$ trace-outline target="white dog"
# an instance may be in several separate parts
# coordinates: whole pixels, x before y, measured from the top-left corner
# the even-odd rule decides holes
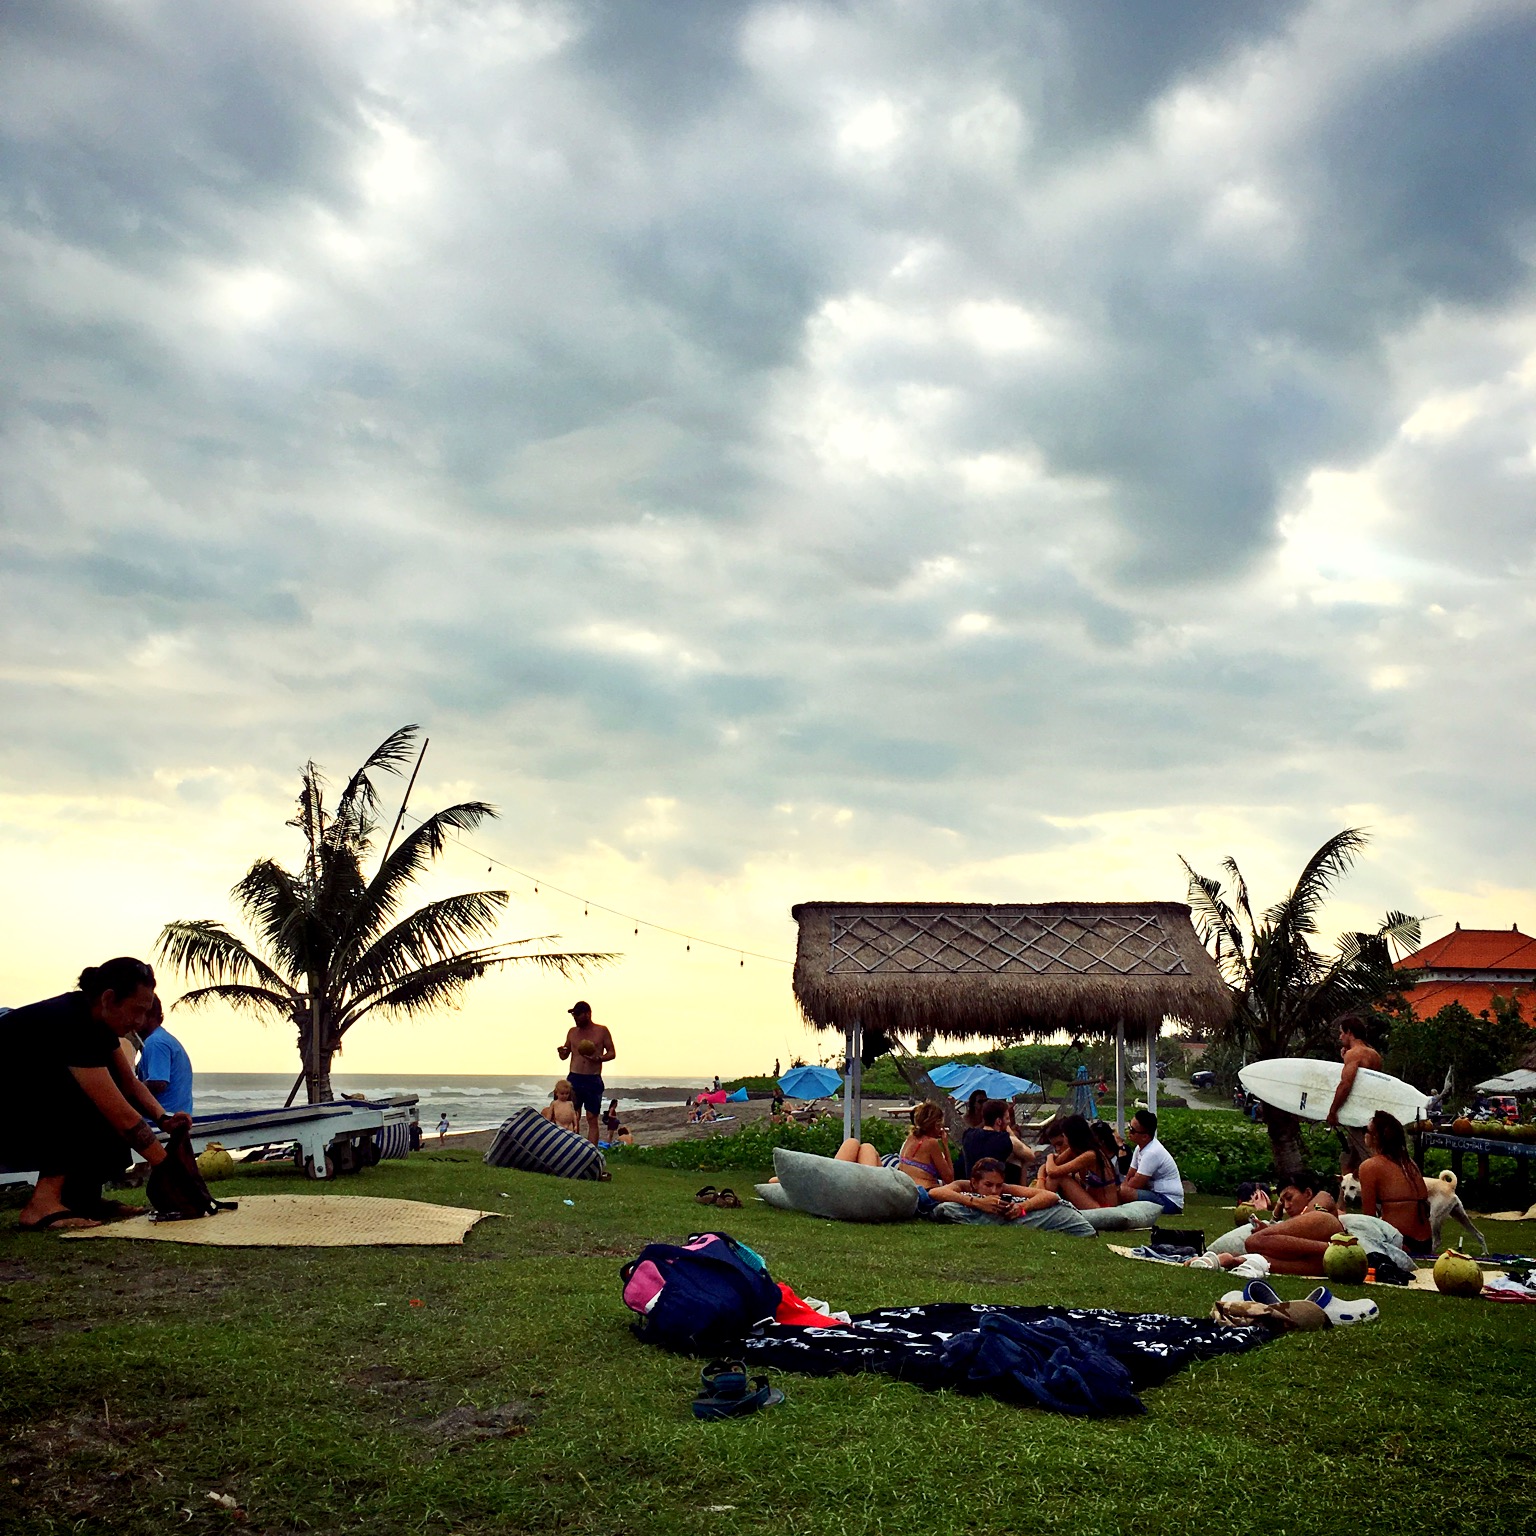
[[[1446,1169],[1437,1177],[1426,1178],[1432,1247],[1440,1249],[1442,1228],[1447,1219],[1453,1218],[1477,1239],[1485,1255],[1490,1250],[1487,1241],[1472,1222],[1456,1190],[1458,1181],[1454,1173]],[[1346,1206],[1359,1204],[1362,1186],[1354,1174],[1343,1174],[1340,1179],[1340,1203]]]

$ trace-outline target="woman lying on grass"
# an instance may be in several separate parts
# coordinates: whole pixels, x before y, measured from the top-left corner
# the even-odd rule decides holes
[[[1029,1212],[1053,1208],[1060,1203],[1058,1196],[1050,1191],[1006,1183],[1004,1166],[997,1159],[983,1158],[974,1165],[968,1179],[956,1180],[932,1189],[928,1196],[934,1205],[953,1204],[962,1208],[959,1220],[1002,1224],[1021,1218]]]

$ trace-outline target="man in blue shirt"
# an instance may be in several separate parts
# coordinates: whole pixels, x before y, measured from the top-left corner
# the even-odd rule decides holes
[[[135,1073],[168,1113],[193,1114],[193,1070],[187,1052],[181,1044],[163,1025],[164,1013],[162,1005],[157,997],[141,1033],[142,1048]]]

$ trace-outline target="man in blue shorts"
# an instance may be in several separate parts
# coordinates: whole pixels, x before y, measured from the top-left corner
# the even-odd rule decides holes
[[[1134,1148],[1129,1173],[1120,1185],[1119,1202],[1151,1201],[1161,1206],[1167,1214],[1181,1213],[1184,1206],[1183,1182],[1174,1160],[1157,1138],[1157,1115],[1148,1109],[1139,1109],[1127,1126],[1127,1136]]]
[[[615,1059],[616,1052],[610,1032],[606,1027],[593,1022],[589,1004],[580,1000],[569,1011],[574,1021],[565,1041],[558,1049],[559,1058],[568,1063],[566,1074],[573,1091],[573,1098],[578,1114],[585,1112],[588,1138],[594,1144],[598,1143],[604,1086],[602,1068],[604,1063]]]

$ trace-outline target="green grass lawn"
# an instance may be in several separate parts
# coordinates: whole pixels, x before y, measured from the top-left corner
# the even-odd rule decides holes
[[[845,1226],[756,1206],[720,1213],[693,1204],[698,1173],[627,1165],[605,1186],[486,1169],[474,1153],[446,1151],[338,1181],[335,1193],[393,1195],[501,1210],[456,1249],[261,1250],[30,1237],[0,1217],[0,1530],[7,1532],[594,1532],[923,1532],[1197,1530],[1281,1533],[1365,1530],[1505,1531],[1524,1527],[1536,1454],[1536,1309],[1373,1290],[1384,1317],[1375,1325],[1282,1339],[1246,1356],[1193,1368],[1147,1394],[1145,1417],[1093,1423],[875,1378],[777,1378],[788,1402],[750,1420],[702,1425],[689,1414],[699,1363],[638,1345],[620,1301],[617,1268],[646,1242],[718,1224],[752,1244],[795,1289],[852,1309],[940,1300],[1076,1304],[1204,1315],[1225,1285],[1216,1275],[1125,1262],[1098,1243],[1011,1229]],[[287,1172],[269,1169],[218,1187],[219,1195],[316,1191]],[[1213,1235],[1228,1224],[1219,1199],[1195,1199],[1188,1220]],[[1488,1233],[1504,1248],[1532,1249],[1533,1229],[1508,1224]],[[248,1514],[240,1523],[206,1495],[231,1494]]]

